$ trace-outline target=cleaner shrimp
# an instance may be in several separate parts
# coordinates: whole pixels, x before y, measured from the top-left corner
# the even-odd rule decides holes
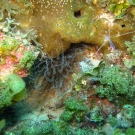
[[[104,45],[108,42],[109,42],[111,49],[116,50],[116,47],[112,41],[110,35],[110,25],[109,27],[109,34],[108,35],[104,35],[105,37],[105,41],[98,49],[96,53],[98,53]],[[123,36],[134,33],[135,31],[129,31],[131,32],[127,32],[123,34],[118,34],[120,35],[115,36],[115,38]]]

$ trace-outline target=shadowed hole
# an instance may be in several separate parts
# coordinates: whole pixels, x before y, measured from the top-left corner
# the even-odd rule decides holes
[[[81,17],[81,11],[80,10],[75,12],[74,11],[74,16],[77,18]]]
[[[127,26],[124,24],[121,25],[122,29],[123,28]]]

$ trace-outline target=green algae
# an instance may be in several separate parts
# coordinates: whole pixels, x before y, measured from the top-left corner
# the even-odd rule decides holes
[[[88,110],[87,106],[83,103],[85,102],[79,100],[75,98],[70,98],[66,100],[65,103],[65,109],[63,113],[61,114],[60,119],[61,119],[65,121],[75,121],[80,122],[84,120],[84,117]]]
[[[99,75],[100,86],[95,89],[96,94],[100,96],[98,97],[102,97],[100,98],[106,97],[109,101],[118,102],[118,104],[122,103],[122,101],[128,102],[134,102],[134,98],[135,88],[134,79],[132,75],[127,69],[123,68],[122,67],[117,65],[118,66],[106,67],[102,70],[101,71]]]
[[[21,77],[16,74],[11,74],[4,80],[0,80],[0,84],[1,88],[0,93],[0,109],[6,107],[10,105],[15,101],[20,100],[26,95],[25,83]]]
[[[0,120],[0,133],[2,129],[5,125],[6,124],[5,119],[1,119],[3,120]]]

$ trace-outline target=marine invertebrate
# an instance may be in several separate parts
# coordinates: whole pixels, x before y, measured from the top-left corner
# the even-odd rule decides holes
[[[109,36],[105,36],[105,41],[99,48],[96,53],[98,53],[103,46],[108,42],[109,42],[110,46],[114,51],[116,48],[114,44],[111,40]]]
[[[63,0],[59,1],[53,1],[49,0],[47,1],[43,1],[31,0],[30,2],[32,6],[30,7],[32,8],[25,8],[25,6],[20,6],[21,10],[22,9],[26,11],[22,14],[21,12],[19,15],[12,15],[21,26],[19,24],[18,29],[25,29],[32,28],[36,30],[37,30],[38,37],[39,41],[43,46],[43,50],[47,57],[56,57],[60,54],[64,52],[70,47],[71,43],[78,43],[82,42],[94,44],[98,45],[100,47],[104,42],[106,38],[105,36],[108,30],[110,22],[112,22],[112,24],[111,30],[110,35],[111,33],[111,39],[112,43],[117,47],[115,48],[124,48],[124,46],[122,45],[125,40],[129,40],[131,38],[132,34],[115,38],[118,34],[122,34],[134,30],[133,26],[133,20],[132,16],[130,12],[130,3],[128,8],[129,12],[126,15],[122,22],[120,21],[113,22],[112,21],[112,17],[110,20],[110,15],[109,11],[110,5],[114,3],[114,1],[109,1],[106,5],[106,9],[101,8],[103,7],[98,6],[98,1],[90,1],[86,0],[82,1],[82,0],[75,1],[71,0],[67,1]],[[16,1],[18,0],[12,0],[9,2],[17,4],[15,5],[21,5]],[[102,14],[109,14],[105,18]],[[23,16],[27,16],[27,20],[26,18],[24,22]],[[99,5],[103,5],[101,2],[101,0]],[[113,20],[115,19],[113,16]],[[105,45],[104,48],[106,48]],[[23,2],[22,5],[24,4]]]
[[[24,46],[22,43],[21,39],[16,39],[16,37],[8,36],[5,35],[5,37],[2,41],[1,46],[0,44],[1,56],[1,61],[0,68],[1,72],[0,75],[6,76],[9,73],[13,72],[13,71],[17,73],[18,72],[22,71],[23,70],[25,71],[26,69],[26,74],[22,74],[22,78],[24,75],[24,77],[28,75],[27,71],[29,70],[37,56],[36,53],[34,55],[34,47],[30,46]],[[33,52],[30,51],[33,50]]]
[[[31,41],[28,33],[23,34],[19,32],[20,31],[14,32],[10,26],[14,24],[14,20],[10,20],[8,17],[5,22],[5,24],[1,30],[0,47],[0,72],[0,76],[6,76],[12,72],[20,74],[20,76],[25,77],[27,76],[30,69],[34,63],[34,61],[37,57],[39,53],[38,49],[36,49],[36,47],[32,45],[31,45],[30,41]]]
[[[77,65],[77,59],[81,59],[84,57],[81,57],[84,52],[83,51],[88,48],[88,46],[83,44],[78,47],[73,46],[68,50],[64,53],[55,58],[49,58],[45,57],[41,59],[42,58],[37,59],[34,64],[31,70],[32,74],[30,74],[29,78],[29,82],[33,83],[33,78],[37,78],[35,79],[40,80],[40,83],[38,83],[38,80],[36,84],[34,81],[34,89],[44,89],[47,85],[51,84],[51,88],[64,88],[64,79],[67,79],[69,77],[70,73],[72,73]]]
[[[39,52],[36,46],[31,45],[30,38],[28,33],[23,34],[18,31],[15,32],[11,27],[14,23],[14,22],[15,21],[8,18],[4,21],[5,26],[4,24],[1,28],[0,35],[1,35],[0,40],[0,109],[8,106],[15,102],[20,101],[26,94],[25,82],[24,82],[22,78],[28,76],[30,69],[32,66],[39,53]]]
[[[96,53],[98,53],[101,49],[101,48],[107,44],[108,41],[110,46],[108,48],[110,47],[109,51],[110,50],[115,50],[119,48],[116,48],[115,44],[112,42],[110,34],[110,30],[112,26],[111,27],[112,23],[111,21],[110,24],[108,31],[108,35],[104,35],[105,37],[104,42],[98,49]],[[123,34],[117,33],[119,34],[112,38],[117,38],[128,35],[133,34],[134,34],[135,31],[131,31],[127,32]],[[125,42],[126,44],[126,41]]]
[[[16,5],[15,7],[15,5],[11,3],[7,0],[3,1],[5,0],[1,0],[0,3],[0,20],[3,20],[4,19],[4,15],[5,9],[7,11],[8,15],[8,16],[11,20],[11,14],[16,14],[16,13],[21,11],[19,11],[19,7]]]

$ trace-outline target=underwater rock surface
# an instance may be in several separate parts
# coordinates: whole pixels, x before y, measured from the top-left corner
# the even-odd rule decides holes
[[[20,78],[20,83],[18,76],[13,74],[5,84],[11,86],[8,90],[11,97],[8,104],[3,102],[7,96],[3,96],[7,89],[0,90],[1,102],[5,104],[1,106],[4,110],[0,109],[0,129],[4,135],[13,134],[21,135],[24,134],[34,135],[49,134],[56,135],[63,134],[73,135],[86,134],[107,135],[111,134],[115,135],[119,133],[127,135],[131,135],[130,133],[135,131],[135,76],[135,48],[134,36],[135,32],[134,28],[135,16],[135,3],[131,0],[76,0],[0,0],[0,31],[5,33],[5,38],[12,34],[13,38],[19,40],[16,45],[21,45],[20,42],[25,45],[23,48],[18,47],[10,50],[5,54],[6,49],[14,45],[10,37],[6,45],[3,41],[4,50],[0,49],[0,54],[2,62],[6,60],[6,56],[10,54],[14,59],[13,54],[19,50],[19,54],[23,54],[24,58],[18,61],[15,66],[14,61],[9,61],[12,66],[16,68],[19,62],[19,67],[22,69],[26,68],[27,74],[22,74],[23,72],[17,74],[27,78]],[[26,47],[30,47],[31,56],[29,53],[24,54]],[[5,20],[13,21],[13,23],[9,25]],[[2,67],[2,71],[8,71],[3,68]],[[18,92],[12,95],[12,93],[17,91]],[[0,87],[3,86],[1,82]],[[17,81],[15,83],[15,77]]]
[[[20,29],[27,29],[31,28],[37,31],[38,36],[38,40],[43,46],[43,52],[49,57],[55,57],[62,53],[69,48],[71,43],[78,43],[83,42],[92,44],[101,47],[104,43],[104,48],[108,48],[109,42],[112,47],[119,48],[124,48],[123,44],[124,44],[125,40],[130,40],[134,32],[134,11],[135,9],[132,4],[125,1],[120,2],[115,0],[103,1],[92,1],[88,0],[84,1],[80,0],[58,0],[60,1],[54,0],[33,0],[22,2],[18,3],[17,0],[11,0],[11,3],[18,5],[24,10],[23,13],[13,15],[17,22],[20,22]],[[24,7],[19,3],[26,3]],[[120,6],[120,8],[116,6]]]

